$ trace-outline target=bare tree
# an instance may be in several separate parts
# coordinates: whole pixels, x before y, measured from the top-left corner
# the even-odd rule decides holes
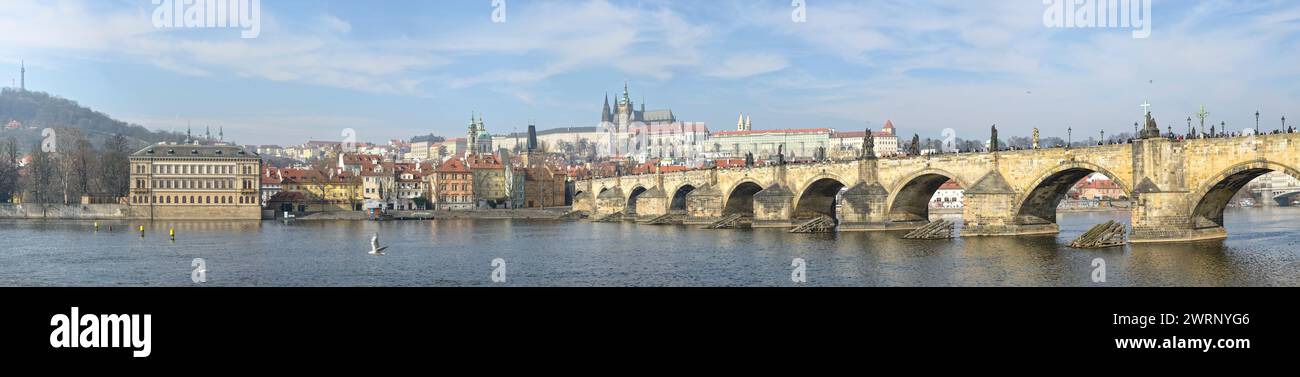
[[[0,143],[0,202],[9,202],[17,193],[19,186],[19,177],[17,167],[18,159],[17,142],[15,138],[11,136],[2,143]]]
[[[57,173],[56,168],[56,164],[50,153],[44,151],[38,141],[31,147],[31,161],[27,167],[27,173],[24,178],[23,187],[24,192],[31,193],[31,198],[24,197],[25,201],[40,203],[46,203],[49,199],[54,191],[54,185]]]
[[[127,139],[122,135],[116,134],[104,140],[103,148],[103,155],[100,161],[100,167],[97,171],[101,188],[100,192],[106,195],[118,198],[128,196],[130,175],[130,164],[129,160],[130,148]]]

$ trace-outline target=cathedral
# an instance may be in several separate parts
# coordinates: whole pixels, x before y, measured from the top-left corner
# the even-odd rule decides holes
[[[644,162],[650,159],[678,159],[691,158],[703,150],[702,142],[708,138],[708,128],[702,123],[681,123],[670,109],[647,111],[643,102],[638,109],[630,98],[626,82],[622,93],[612,108],[607,94],[601,116],[601,126],[598,131],[603,133],[596,142],[608,157],[630,157],[640,162]]]
[[[656,110],[646,111],[644,103],[637,109],[630,97],[626,82],[622,94],[617,100],[616,108],[611,108],[608,95],[606,96],[601,119],[602,124],[607,124],[620,134],[631,132],[636,123],[653,124],[673,123],[677,121],[671,110]]]

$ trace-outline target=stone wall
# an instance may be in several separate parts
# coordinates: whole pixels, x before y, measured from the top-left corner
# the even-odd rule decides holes
[[[70,205],[54,204],[32,204],[0,204],[0,219],[50,219],[91,220],[128,219],[133,218],[130,206],[118,204],[74,204]]]

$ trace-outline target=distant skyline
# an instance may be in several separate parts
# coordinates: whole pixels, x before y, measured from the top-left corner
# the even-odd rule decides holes
[[[6,0],[0,14],[0,77],[6,86],[19,80],[20,63],[26,61],[26,87],[70,99],[118,119],[162,131],[223,127],[228,138],[244,144],[292,144],[313,140],[339,140],[345,127],[357,130],[357,140],[377,142],[431,133],[456,138],[465,132],[471,113],[482,114],[491,133],[523,131],[530,120],[542,128],[596,125],[605,93],[614,99],[628,82],[633,100],[652,109],[672,109],[681,121],[705,122],[712,131],[733,129],[740,112],[752,116],[755,129],[823,127],[856,131],[892,120],[903,136],[942,139],[941,130],[952,127],[962,139],[988,138],[989,126],[996,123],[1003,136],[1028,136],[1036,126],[1044,136],[1066,137],[1066,127],[1074,129],[1074,140],[1130,132],[1147,100],[1162,129],[1183,130],[1202,104],[1211,112],[1206,124],[1226,122],[1233,131],[1253,127],[1259,110],[1263,130],[1276,129],[1283,115],[1300,119],[1300,2],[1280,0],[1154,1],[1150,38],[1135,39],[1128,29],[1047,28],[1042,1],[849,1],[807,0],[806,22],[793,22],[791,0],[639,1],[597,0],[532,1],[506,0],[505,23],[493,23],[493,1],[261,1],[261,25],[257,38],[245,39],[234,29],[155,28],[151,19],[155,6],[150,0]]]

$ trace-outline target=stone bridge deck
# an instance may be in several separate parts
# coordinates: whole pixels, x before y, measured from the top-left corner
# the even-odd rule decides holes
[[[1223,212],[1231,197],[1253,179],[1270,171],[1280,171],[1300,179],[1300,151],[1296,146],[1300,133],[1244,137],[1179,140],[1160,138],[1137,140],[1129,144],[1083,147],[933,155],[894,159],[880,159],[693,171],[590,179],[576,182],[574,208],[602,216],[618,212],[644,220],[675,211],[687,213],[687,223],[707,223],[735,213],[752,216],[757,227],[789,227],[801,220],[826,215],[836,218],[839,231],[863,231],[917,228],[929,222],[929,200],[942,184],[952,179],[966,189],[963,236],[1003,236],[1057,233],[1056,207],[1075,183],[1094,172],[1109,176],[1133,199],[1131,241],[1136,242],[1186,241],[1227,237],[1223,225]]]

